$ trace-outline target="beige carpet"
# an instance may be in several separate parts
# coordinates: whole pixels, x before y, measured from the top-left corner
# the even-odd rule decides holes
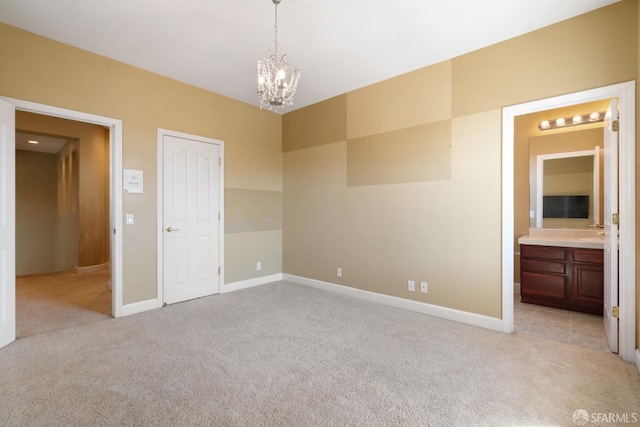
[[[631,414],[640,412],[640,379],[636,367],[620,360],[616,355],[531,336],[506,335],[280,281],[272,284],[187,302],[123,318],[106,320],[23,338],[0,351],[0,425],[5,426],[369,426],[456,426],[573,425],[573,412]]]
[[[20,276],[16,278],[16,332],[18,338],[66,328],[111,318],[111,293],[108,288],[110,276],[110,270],[101,270],[95,272],[78,274],[71,272]]]

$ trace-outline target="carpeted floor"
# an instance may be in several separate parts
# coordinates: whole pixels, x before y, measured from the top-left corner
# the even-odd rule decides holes
[[[16,280],[16,335],[20,338],[111,318],[111,304],[112,295],[108,287],[110,276],[110,270],[105,269],[93,272],[78,274],[74,272],[64,272],[45,274],[18,276]]]
[[[5,426],[141,426],[344,426],[454,426],[573,425],[572,416],[579,408],[592,413],[638,414],[640,410],[640,379],[636,367],[609,353],[516,333],[507,335],[284,282],[276,283],[178,304],[124,318],[112,319],[22,338],[0,351],[0,425]]]

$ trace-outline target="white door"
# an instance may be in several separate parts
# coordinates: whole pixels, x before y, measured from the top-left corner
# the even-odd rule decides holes
[[[618,307],[618,228],[617,221],[613,221],[613,216],[618,214],[618,132],[614,130],[614,122],[618,120],[617,100],[613,99],[610,103],[605,121],[604,132],[604,217],[605,234],[604,253],[604,303],[603,314],[604,324],[611,351],[618,353],[619,319],[613,316],[613,307]]]
[[[220,289],[220,233],[219,229],[220,213],[220,148],[218,144],[203,142],[199,140],[168,135],[163,135],[163,294],[164,303],[169,304],[218,293]]]
[[[15,312],[15,184],[15,109],[13,105],[0,99],[0,347],[4,347],[15,340],[16,333]]]

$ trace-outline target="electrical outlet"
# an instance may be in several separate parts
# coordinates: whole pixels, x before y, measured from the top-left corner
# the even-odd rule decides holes
[[[420,288],[422,293],[427,293],[427,282],[423,282],[425,281],[421,282],[421,288]]]
[[[256,270],[259,271],[260,271],[262,267],[261,262],[257,262],[256,266]]]
[[[337,277],[342,277],[342,269],[338,267],[336,270],[336,273]]]
[[[408,286],[408,291],[414,292],[415,290],[415,282],[412,280],[408,280],[407,284]]]

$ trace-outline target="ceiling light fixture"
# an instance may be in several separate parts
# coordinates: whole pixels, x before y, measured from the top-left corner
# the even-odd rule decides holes
[[[563,128],[574,126],[603,122],[606,112],[593,112],[589,114],[576,115],[571,117],[563,117],[553,120],[543,120],[538,125],[538,129],[542,131],[547,130]]]
[[[285,61],[286,54],[280,55],[278,53],[277,7],[282,0],[272,0],[275,6],[274,45],[274,53],[265,58],[258,60],[257,68],[258,74],[258,92],[260,103],[260,108],[266,108],[273,111],[279,109],[283,109],[287,105],[293,105],[293,97],[296,91],[301,72],[296,67],[289,64]]]
[[[35,140],[28,140],[27,142],[30,144],[39,144],[39,142]]]

